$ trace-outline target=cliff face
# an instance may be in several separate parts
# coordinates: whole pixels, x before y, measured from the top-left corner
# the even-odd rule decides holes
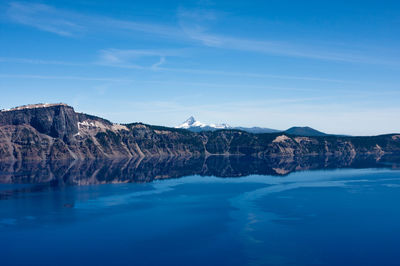
[[[23,108],[17,108],[0,112],[0,126],[30,126],[38,132],[54,138],[58,138],[67,142],[71,139],[72,135],[78,133],[78,120],[73,108],[64,104],[58,104],[54,105],[43,105],[43,108],[39,105],[34,105]]]
[[[75,113],[73,108],[63,104],[54,105],[37,105],[0,112],[0,161],[15,160],[51,160],[127,158],[162,157],[201,157],[213,155],[242,155],[260,158],[279,156],[332,155],[339,155],[354,156],[358,154],[374,154],[378,156],[390,153],[400,153],[400,135],[386,135],[370,137],[339,137],[333,136],[303,137],[279,133],[263,134],[253,134],[237,130],[223,130],[211,132],[194,133],[187,130],[153,126],[137,123],[126,125],[114,124],[104,119],[85,114]]]

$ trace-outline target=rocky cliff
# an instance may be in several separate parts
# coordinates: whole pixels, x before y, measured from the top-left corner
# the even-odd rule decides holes
[[[195,133],[188,130],[147,125],[139,123],[120,125],[95,116],[75,112],[73,108],[64,104],[42,104],[25,106],[0,112],[0,161],[43,160],[100,159],[133,158],[164,157],[207,157],[213,155],[235,155],[262,158],[283,156],[336,155],[356,156],[362,154],[374,154],[378,156],[391,153],[400,153],[400,135],[395,134],[370,137],[349,137],[323,136],[307,137],[280,133],[260,134],[253,134],[238,130],[223,130]]]

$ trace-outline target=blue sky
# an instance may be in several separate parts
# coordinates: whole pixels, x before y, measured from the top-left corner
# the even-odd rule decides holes
[[[234,126],[257,126],[284,129],[294,126],[310,126],[330,133],[364,135],[400,132],[400,3],[396,1],[175,1],[107,1],[103,0],[67,1],[29,1],[29,2],[0,1],[0,108],[8,108],[29,103],[50,102],[64,102],[74,106],[77,111],[95,114],[120,123],[140,121],[152,124],[175,126],[191,115],[206,123],[227,123]]]

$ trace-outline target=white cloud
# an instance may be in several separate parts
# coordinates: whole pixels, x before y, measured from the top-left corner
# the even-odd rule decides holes
[[[311,44],[302,46],[291,42],[285,42],[277,40],[259,40],[248,38],[230,36],[218,33],[212,33],[209,29],[211,24],[218,22],[219,16],[226,16],[209,10],[200,9],[190,10],[179,8],[177,13],[178,17],[179,25],[167,25],[159,23],[139,21],[122,20],[94,15],[89,15],[57,8],[48,5],[25,2],[11,2],[8,7],[6,14],[9,19],[14,22],[66,37],[80,36],[85,34],[98,32],[112,34],[138,32],[154,35],[160,37],[169,38],[181,43],[190,44],[194,42],[199,43],[207,47],[258,53],[269,55],[296,57],[323,60],[361,63],[393,65],[398,66],[398,63],[390,60],[382,60],[365,55],[356,50],[338,51],[326,45],[322,49],[319,45]]]
[[[361,83],[357,81],[325,78],[309,76],[273,75],[275,74],[243,72],[226,71],[186,68],[181,68],[161,67],[166,61],[166,57],[184,56],[186,52],[182,50],[161,51],[155,50],[131,50],[107,49],[99,51],[99,59],[95,62],[77,63],[73,62],[61,61],[46,60],[22,58],[12,58],[0,57],[0,62],[31,64],[56,65],[69,66],[97,66],[123,68],[153,71],[160,71],[182,73],[187,73],[199,75],[233,76],[238,76],[251,78],[270,79],[295,80],[317,81],[320,82],[338,83],[361,84]],[[157,59],[153,62],[147,65],[138,65],[134,59],[143,58],[145,57],[156,57]]]
[[[51,32],[63,36],[72,36],[81,32],[85,30],[85,26],[80,24],[79,20],[73,18],[76,18],[76,14],[63,11],[64,12],[60,12],[59,10],[47,5],[41,4],[31,3],[27,3],[11,2],[7,11],[7,15],[12,21],[29,26],[37,28],[41,30]]]
[[[336,51],[327,45],[321,49],[319,45],[312,44],[308,45],[301,45],[291,42],[275,40],[259,40],[248,38],[228,36],[223,34],[214,33],[210,32],[209,25],[217,20],[217,13],[205,10],[188,10],[181,8],[178,11],[179,25],[188,37],[201,43],[206,46],[224,49],[235,50],[249,52],[260,53],[270,55],[294,57],[333,61],[358,63],[379,64],[394,65],[398,66],[397,62],[378,59],[369,57],[356,50]]]
[[[158,68],[166,62],[166,58],[163,56],[161,56],[159,61],[152,65],[151,68],[154,70],[158,69]]]
[[[86,66],[89,64],[85,63],[71,62],[62,61],[48,60],[34,59],[22,58],[4,57],[0,57],[0,62],[15,63],[28,64],[47,65],[52,65],[71,66]]]
[[[40,75],[20,74],[0,74],[0,78],[24,79],[32,79],[53,80],[71,80],[92,81],[100,81],[121,82],[131,82],[134,80],[128,79],[124,79],[108,77],[94,77],[74,76],[64,76],[44,75]]]
[[[43,31],[54,33],[61,36],[68,37],[76,36],[92,32],[102,32],[115,33],[116,31],[141,32],[176,38],[180,38],[184,36],[179,28],[153,23],[140,22],[114,19],[109,17],[105,17],[93,15],[88,15],[53,7],[49,5],[25,2],[11,2],[8,7],[6,14],[9,19],[14,22],[36,28]]]
[[[105,50],[101,50],[99,54],[99,60],[96,64],[107,66],[119,67],[124,68],[133,68],[146,70],[155,70],[157,69],[166,62],[166,57],[173,56],[180,56],[185,52],[182,50],[147,50],[131,49],[127,50],[115,49],[109,49]],[[143,58],[148,64],[140,63],[138,61],[143,61]]]

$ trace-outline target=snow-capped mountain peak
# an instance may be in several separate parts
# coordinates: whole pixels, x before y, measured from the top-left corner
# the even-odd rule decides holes
[[[190,116],[187,120],[180,125],[175,128],[187,129],[193,132],[212,131],[222,129],[234,129],[248,132],[257,134],[258,133],[268,133],[281,132],[281,130],[277,130],[268,128],[254,127],[233,127],[229,125],[224,123],[222,124],[206,124],[196,120],[193,116]]]
[[[184,123],[183,121],[182,127],[183,125],[188,126],[192,126],[195,122],[196,124],[196,119],[192,116],[190,116]]]
[[[175,128],[179,128],[190,129],[196,128],[198,128],[205,129],[203,128],[218,129],[223,129],[230,128],[230,126],[226,124],[206,124],[196,120],[193,116],[190,116],[187,120],[180,125]]]

